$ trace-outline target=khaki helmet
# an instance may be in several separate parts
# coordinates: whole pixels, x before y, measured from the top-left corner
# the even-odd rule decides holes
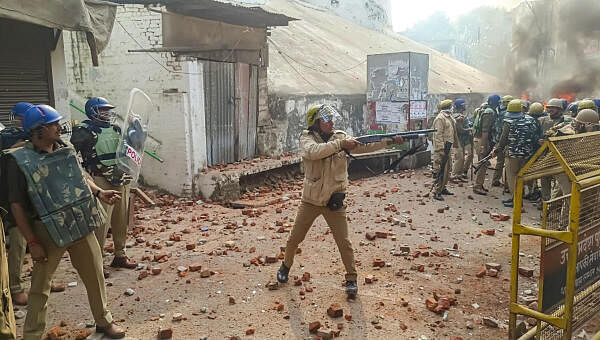
[[[522,105],[522,101],[519,99],[514,99],[510,101],[507,106],[507,112],[514,112],[512,113],[522,112],[523,107]]]
[[[543,113],[544,109],[543,105],[542,104],[538,102],[535,102],[530,105],[529,112],[532,115],[539,115]]]
[[[583,124],[589,124],[598,125],[599,123],[599,117],[597,112],[591,109],[584,109],[580,111],[579,111],[575,119],[576,122]]]
[[[502,104],[506,106],[507,106],[507,105],[510,101],[514,100],[514,97],[511,95],[506,95],[502,97]]]
[[[563,103],[561,99],[555,98],[551,98],[546,105],[546,107],[555,107],[561,110],[562,112],[563,108]]]
[[[597,111],[597,109],[596,105],[593,100],[589,99],[585,99],[578,102],[578,108],[579,112],[580,112],[585,109],[591,109],[595,111]]]
[[[438,107],[439,111],[440,110],[450,109],[452,107],[453,103],[454,102],[450,99],[445,99],[440,102],[437,107]]]

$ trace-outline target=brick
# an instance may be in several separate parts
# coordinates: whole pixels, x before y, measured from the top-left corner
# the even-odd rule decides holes
[[[491,328],[498,328],[498,321],[490,317],[483,317],[482,321],[483,325],[484,325]]]
[[[404,245],[399,247],[399,251],[402,253],[410,253],[410,247],[408,245]]]
[[[482,230],[482,233],[489,236],[494,236],[495,234],[495,229],[491,228],[493,229],[486,229]]]
[[[533,277],[534,273],[534,270],[526,267],[519,267],[517,272],[523,276],[528,277]]]
[[[365,237],[369,240],[375,240],[377,236],[376,235],[376,234],[371,232],[367,232],[365,235]]]
[[[480,267],[476,273],[476,277],[481,278],[485,276],[486,275],[486,271],[485,267],[481,266],[483,267]]]
[[[190,265],[189,267],[189,271],[192,272],[200,271],[202,268],[203,267],[199,264],[193,264],[195,265]]]
[[[369,275],[365,276],[364,280],[366,284],[370,284],[374,282],[375,281],[375,277],[374,279],[373,275]]]
[[[196,245],[193,243],[189,243],[191,244],[186,244],[186,250],[191,250],[195,249]]]
[[[168,339],[172,338],[173,334],[173,332],[172,328],[169,328],[165,329],[159,329],[158,334],[158,338],[161,339]]]
[[[384,261],[380,259],[375,259],[373,262],[373,267],[378,267],[382,268],[385,267],[385,261]]]
[[[388,237],[388,233],[383,231],[378,231],[375,233],[377,238],[386,238]]]
[[[246,330],[246,335],[253,335],[255,333],[255,329],[251,329],[253,328]]]
[[[302,276],[302,279],[301,280],[306,282],[310,281],[311,276],[309,272],[304,272]]]
[[[206,278],[210,277],[211,273],[210,274],[210,270],[204,270],[200,272],[201,279],[202,278]]]
[[[341,306],[337,303],[333,303],[327,310],[327,314],[331,317],[333,318],[342,317],[343,315],[343,310]]]
[[[428,310],[434,311],[437,306],[438,306],[438,302],[432,297],[426,299],[425,304]]]
[[[494,269],[498,271],[500,271],[501,267],[501,265],[497,263],[486,263],[485,265],[486,269]]]
[[[347,320],[345,321],[352,321],[352,315],[350,314],[347,314],[343,317]]]
[[[493,277],[497,277],[498,275],[498,271],[495,269],[488,269],[486,273],[487,275],[488,276]]]
[[[277,257],[275,256],[266,256],[265,258],[265,262],[269,264],[276,263],[277,261]]]
[[[312,333],[316,333],[319,328],[321,327],[321,323],[319,321],[315,321],[310,323],[309,324],[309,332]]]
[[[330,329],[326,329],[322,330],[319,330],[316,332],[317,336],[321,337],[324,340],[329,340],[333,338],[333,331]]]

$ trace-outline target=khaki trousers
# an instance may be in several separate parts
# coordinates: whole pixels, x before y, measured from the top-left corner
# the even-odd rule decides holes
[[[501,182],[502,177],[505,164],[505,157],[506,157],[504,152],[503,152],[496,154],[496,159],[497,161],[493,177],[493,183],[500,182]]]
[[[488,155],[490,151],[489,148],[489,141],[487,140],[475,139],[476,149],[478,158],[478,162],[479,161]],[[487,171],[487,167],[485,164],[477,173],[476,175],[474,189],[483,189],[483,185],[485,180],[485,178]]]
[[[506,166],[507,180],[510,191],[514,198],[517,177],[518,173],[525,164],[527,163],[528,159],[524,158],[515,158],[506,156]]]
[[[42,337],[46,325],[47,303],[50,292],[50,285],[52,277],[56,270],[65,251],[69,253],[72,265],[77,271],[86,288],[88,299],[92,314],[97,326],[104,327],[109,326],[113,320],[111,314],[107,308],[105,284],[103,273],[102,256],[99,245],[93,233],[67,247],[58,247],[50,237],[44,225],[39,221],[34,221],[33,226],[33,232],[38,242],[44,247],[47,257],[47,262],[34,262],[31,283],[31,288],[29,292],[28,311],[24,326],[24,340],[38,340]]]
[[[472,164],[474,156],[473,153],[473,144],[468,144],[468,145],[453,149],[453,157],[452,176],[457,177],[467,173],[469,170]]]
[[[448,182],[450,174],[451,162],[449,158],[444,168],[442,173],[440,174],[441,178],[435,182],[434,193],[439,194],[444,190]],[[443,152],[443,150],[434,152],[433,157],[433,168],[434,172],[438,173],[441,171]]]
[[[290,269],[293,264],[294,257],[299,244],[303,241],[308,231],[317,217],[323,215],[330,228],[336,243],[346,270],[345,279],[354,281],[357,280],[357,275],[352,244],[348,236],[348,227],[345,208],[333,211],[326,207],[316,206],[305,202],[301,202],[296,218],[295,223],[286,245],[284,264]]]
[[[112,186],[104,177],[94,176],[93,178],[96,185],[105,190],[115,190],[120,192],[121,200],[117,201],[113,206],[102,202],[101,203],[107,214],[107,220],[104,226],[96,229],[95,234],[101,249],[103,253],[106,240],[107,234],[110,227],[114,245],[114,256],[126,256],[125,248],[129,218],[128,210],[130,190],[129,186]]]
[[[10,247],[8,251],[8,264],[10,287],[11,294],[16,294],[24,292],[24,281],[22,277],[22,269],[26,252],[26,241],[17,227],[15,226],[9,229],[9,237]]]
[[[15,320],[9,285],[9,277],[6,251],[5,247],[4,230],[2,221],[0,218],[0,340],[9,340],[16,339],[16,329]]]

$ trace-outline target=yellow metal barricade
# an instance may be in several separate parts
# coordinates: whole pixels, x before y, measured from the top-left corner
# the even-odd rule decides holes
[[[600,310],[600,131],[578,135],[549,138],[518,174],[514,197],[511,274],[509,334],[510,339],[517,339],[517,315],[524,315],[538,320],[537,326],[521,338],[529,338],[535,335],[536,339],[570,339],[574,331],[582,326]],[[520,239],[524,235],[541,236],[542,253],[540,267],[538,309],[534,310],[518,303],[518,278]],[[542,228],[524,225],[521,220],[523,201],[522,195],[524,183],[548,176],[553,176],[562,190],[563,196],[544,202]],[[595,338],[600,337],[600,332]]]

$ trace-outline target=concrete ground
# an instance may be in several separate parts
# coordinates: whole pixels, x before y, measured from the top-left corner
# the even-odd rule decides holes
[[[203,202],[179,200],[169,196],[148,192],[160,204],[153,208],[145,208],[137,201],[136,217],[129,240],[128,254],[143,265],[137,270],[112,270],[107,285],[109,307],[118,323],[126,328],[128,339],[156,339],[160,329],[172,329],[174,339],[312,339],[317,335],[309,333],[309,324],[318,321],[322,330],[339,330],[342,339],[466,339],[499,339],[507,337],[511,237],[511,221],[494,221],[492,214],[512,214],[499,203],[504,197],[499,188],[492,188],[489,196],[473,195],[470,185],[448,187],[456,194],[439,203],[426,197],[430,180],[425,169],[384,175],[353,181],[349,189],[347,213],[359,272],[359,294],[356,300],[348,300],[342,287],[344,270],[334,241],[324,220],[318,218],[302,245],[291,272],[290,282],[271,291],[267,286],[274,281],[281,253],[296,214],[301,181],[281,181],[276,189],[262,188],[244,198],[251,201],[279,199],[278,203],[254,209],[233,209]],[[84,288],[66,255],[55,276],[55,282],[78,282],[64,292],[50,294],[48,312],[48,328],[63,323],[67,330],[84,328],[93,323]],[[520,277],[519,296],[525,298],[537,294],[539,239],[523,238],[521,265],[535,270],[532,278]],[[524,222],[536,225],[540,214],[529,201],[525,206]],[[501,267],[496,276],[476,276],[485,263],[496,263]],[[331,318],[326,311],[334,303],[340,304],[344,316]],[[439,304],[441,310],[437,313],[428,309],[426,303]],[[67,333],[63,339],[75,339],[74,333]],[[368,240],[372,233],[378,233],[379,238]],[[24,319],[18,319],[20,333]],[[109,253],[104,263],[113,260]]]

